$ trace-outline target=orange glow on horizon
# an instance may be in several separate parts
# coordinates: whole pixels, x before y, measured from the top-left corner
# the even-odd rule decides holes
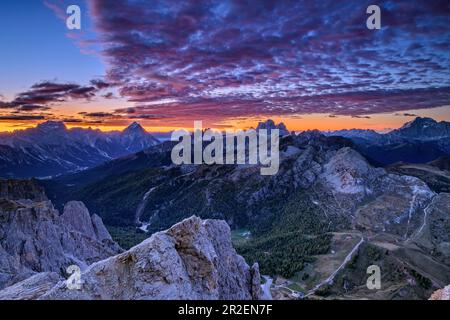
[[[437,108],[399,112],[400,115],[392,114],[375,114],[364,117],[338,116],[332,116],[325,114],[286,115],[274,116],[263,116],[220,120],[208,119],[203,121],[203,129],[210,128],[219,130],[234,129],[242,129],[255,128],[260,121],[271,119],[278,123],[283,122],[290,131],[300,131],[317,129],[323,131],[359,128],[360,129],[371,129],[382,132],[391,129],[399,128],[405,123],[414,119],[416,117],[404,116],[403,113],[412,114],[423,117],[430,117],[438,121],[450,121],[450,106],[443,106]],[[168,132],[180,129],[192,130],[194,124],[192,119],[181,119],[136,120],[149,132]],[[102,131],[113,131],[125,129],[134,120],[121,120],[119,121],[112,121],[101,124],[83,123],[65,123],[68,128],[80,127],[87,128],[98,129]],[[33,127],[45,121],[8,121],[4,120],[0,122],[0,132],[11,132],[17,130],[21,130]]]

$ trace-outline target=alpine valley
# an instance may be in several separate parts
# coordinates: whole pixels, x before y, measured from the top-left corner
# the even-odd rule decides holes
[[[159,142],[134,123],[123,132],[103,133],[95,130],[67,129],[60,123],[46,122],[36,128],[3,135],[0,140],[0,173],[0,251],[0,299],[343,299],[428,299],[433,292],[450,284],[450,123],[418,118],[398,129],[384,134],[366,130],[288,132],[284,125],[269,120],[260,124],[258,128],[281,129],[279,173],[272,176],[261,176],[259,165],[173,165],[171,159],[172,141]],[[66,267],[72,264],[80,265],[83,282],[83,290],[68,290],[64,280]],[[377,265],[381,270],[381,289],[372,291],[367,286],[367,267]]]

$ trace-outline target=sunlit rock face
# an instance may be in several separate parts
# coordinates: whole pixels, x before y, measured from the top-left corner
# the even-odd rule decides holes
[[[250,267],[241,256],[237,255],[231,243],[230,229],[224,221],[216,220],[202,220],[196,217],[191,217],[175,225],[168,230],[156,233],[142,243],[123,253],[93,264],[80,275],[83,282],[81,290],[69,290],[65,282],[61,282],[48,292],[42,299],[246,299],[258,299],[260,295],[260,278],[258,264]]]

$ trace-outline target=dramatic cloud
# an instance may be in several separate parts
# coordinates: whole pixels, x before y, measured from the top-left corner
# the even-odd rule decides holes
[[[98,41],[103,48],[102,55],[108,64],[107,82],[91,82],[95,88],[107,88],[111,82],[117,85],[119,94],[136,103],[133,113],[133,117],[142,117],[146,114],[156,117],[175,117],[212,118],[278,114],[319,113],[360,116],[375,113],[427,108],[450,104],[450,30],[448,22],[450,7],[449,1],[383,1],[382,6],[382,30],[370,30],[366,29],[366,9],[371,1],[254,1],[209,1],[205,0],[125,1],[91,0],[89,6],[98,35]]]
[[[109,92],[101,96],[104,97],[106,99],[112,99],[114,98],[114,94],[111,92]]]
[[[400,114],[396,113],[395,116],[411,117],[418,117],[418,115],[416,114],[410,113],[406,113]]]
[[[15,99],[9,102],[0,101],[0,108],[11,108],[26,111],[34,111],[38,109],[45,110],[49,108],[47,104],[64,102],[70,99],[89,99],[95,96],[97,88],[93,86],[82,86],[77,84],[69,83],[65,84],[46,81],[32,85],[30,89],[17,95]]]
[[[148,119],[154,120],[165,119],[169,118],[167,116],[163,116],[148,114],[141,114],[139,115],[132,115],[127,118],[132,119],[143,119],[150,120]]]
[[[83,116],[93,118],[104,118],[111,117],[115,116],[111,113],[105,112],[94,112],[90,113],[83,113],[82,112]]]
[[[97,93],[104,89],[112,87],[113,85],[104,81],[99,79],[91,80],[91,85],[85,86],[73,83],[60,83],[49,81],[40,82],[31,86],[29,90],[17,94],[15,98],[11,101],[0,101],[0,109],[7,113],[2,115],[2,120],[40,120],[52,115],[50,114],[42,114],[42,112],[50,110],[52,105],[59,104],[69,101],[78,100],[84,100],[88,101],[95,97]],[[78,119],[72,119],[70,122],[78,122]],[[65,122],[69,122],[70,119],[64,119]],[[93,113],[90,117],[97,117]],[[112,98],[112,96],[107,97]]]
[[[65,119],[60,119],[60,121],[62,121],[66,123],[80,123],[85,122],[81,119],[73,119],[63,118]]]
[[[45,118],[45,116],[39,115],[10,115],[4,116],[0,115],[0,120],[15,121],[19,121],[38,120],[44,120]]]
[[[99,79],[95,79],[90,81],[90,83],[98,89],[102,89],[109,88],[114,86],[114,84],[106,82],[106,81]]]
[[[51,109],[48,107],[43,105],[33,104],[23,104],[25,105],[21,105],[16,108],[17,111],[25,112],[34,111],[45,111]]]

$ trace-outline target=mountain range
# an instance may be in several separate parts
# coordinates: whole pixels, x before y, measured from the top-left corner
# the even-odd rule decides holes
[[[270,286],[264,292],[277,299],[305,297],[405,299],[424,299],[450,282],[450,232],[448,183],[445,157],[427,164],[421,172],[408,167],[396,168],[377,167],[357,150],[357,145],[350,139],[333,135],[327,136],[318,131],[308,131],[298,134],[287,134],[280,139],[280,170],[275,176],[260,176],[259,165],[173,165],[170,160],[170,153],[173,142],[168,141],[138,153],[114,160],[85,171],[41,182],[57,207],[70,200],[82,200],[89,209],[99,214],[111,230],[113,238],[125,247],[133,246],[146,236],[164,229],[194,214],[204,219],[222,219],[230,226],[237,251],[249,262],[257,261]],[[375,294],[365,287],[366,269],[370,264],[377,264],[384,270],[383,289]]]
[[[105,224],[113,240],[128,252],[127,256],[143,259],[142,252],[147,252],[146,243],[154,245],[167,242],[158,239],[176,235],[181,239],[191,238],[191,229],[200,230],[206,223],[190,218],[194,215],[203,220],[218,219],[231,228],[230,236],[237,251],[249,263],[257,262],[265,280],[262,289],[265,298],[284,299],[374,299],[424,299],[450,282],[450,206],[448,156],[440,149],[444,155],[427,163],[397,162],[388,166],[380,166],[378,161],[363,152],[361,141],[388,150],[394,145],[432,143],[440,148],[449,142],[445,132],[446,125],[427,119],[418,119],[389,134],[358,130],[345,138],[343,133],[323,133],[316,130],[294,134],[284,130],[284,125],[270,122],[260,124],[258,128],[279,129],[284,131],[280,140],[280,164],[278,174],[271,176],[261,176],[259,164],[205,165],[174,165],[171,161],[171,150],[176,142],[166,141],[84,170],[33,182],[33,186],[11,187],[15,180],[0,185],[0,197],[29,197],[38,186],[44,189],[54,208],[66,215],[67,206],[94,212]],[[121,273],[121,255],[86,269],[85,276],[103,294],[105,278],[97,273],[103,268],[120,277],[131,277],[134,284],[140,271],[131,267],[131,274]],[[382,290],[372,291],[366,287],[367,267],[376,264],[382,269]],[[79,298],[95,296],[95,291],[89,290],[81,295],[70,293],[60,283],[46,298]],[[202,243],[213,242],[213,247],[229,240],[205,240],[199,231]],[[167,231],[180,222],[196,226]],[[17,210],[9,202],[5,202],[5,212]],[[249,266],[242,268],[248,283]],[[220,226],[214,234],[229,232]],[[128,288],[124,291],[134,297],[137,293]],[[252,296],[253,289],[245,289],[246,297]],[[191,289],[200,297],[205,293]],[[104,294],[120,295],[114,290]],[[31,201],[47,201],[42,198]]]
[[[326,136],[339,136],[351,139],[355,144],[357,149],[375,164],[380,165],[389,165],[396,162],[425,163],[450,154],[450,123],[445,121],[438,122],[433,119],[417,117],[415,120],[407,123],[400,128],[396,129],[384,134],[379,133],[373,130],[355,129],[324,132]]]
[[[77,128],[67,129],[63,122],[47,121],[34,128],[16,131],[12,133],[4,133],[0,135],[0,176],[20,178],[53,176],[85,169],[96,166],[106,161],[143,150],[160,142],[147,132],[137,123],[133,123],[123,131],[103,132],[99,130]]]

